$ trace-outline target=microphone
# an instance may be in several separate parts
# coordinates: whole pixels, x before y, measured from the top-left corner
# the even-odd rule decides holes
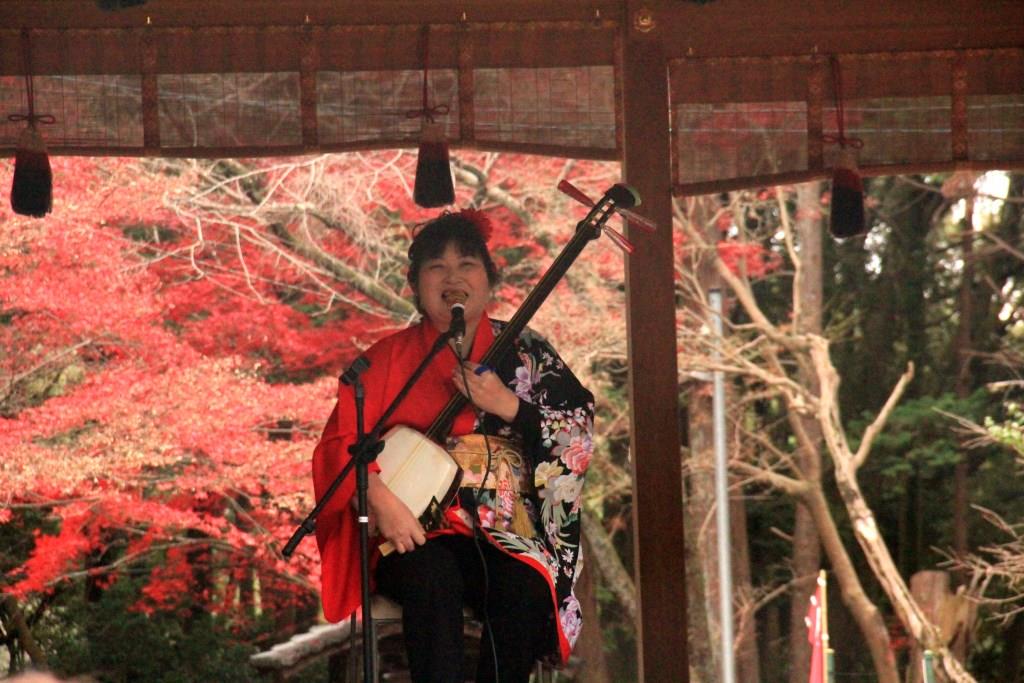
[[[448,332],[450,336],[454,341],[461,357],[461,349],[466,330],[465,315],[465,305],[462,301],[457,301],[450,307],[451,320]]]

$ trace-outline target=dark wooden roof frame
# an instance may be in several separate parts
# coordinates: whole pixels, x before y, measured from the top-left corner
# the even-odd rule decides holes
[[[1024,47],[1024,4],[1016,0],[711,0],[707,5],[685,0],[560,0],[463,0],[344,2],[321,0],[159,0],[118,12],[103,12],[84,0],[4,0],[0,10],[0,56],[0,75],[18,75],[22,68],[16,41],[18,29],[51,30],[75,44],[62,58],[40,52],[35,73],[141,72],[144,95],[155,102],[157,73],[250,68],[257,71],[294,70],[303,75],[303,143],[307,143],[311,90],[308,74],[326,63],[342,69],[364,64],[375,69],[415,68],[420,64],[402,35],[426,23],[458,39],[439,42],[435,65],[525,67],[615,64],[617,130],[621,136],[612,155],[623,161],[624,177],[645,197],[641,212],[661,225],[670,226],[673,184],[668,77],[670,67],[689,60],[786,57],[810,60],[823,55],[1010,48]],[[635,571],[640,605],[639,661],[642,681],[688,681],[683,545],[671,233],[665,228],[652,237],[639,235],[627,268],[627,330],[631,372],[632,459],[634,470]],[[153,136],[157,112],[145,108],[147,148],[166,155]],[[705,101],[722,101],[729,83],[710,83],[700,97]],[[565,154],[566,149],[493,144],[495,148]],[[306,144],[293,150],[244,149],[232,154],[297,152],[321,148]],[[820,174],[816,167],[787,176],[792,181]],[[280,40],[252,41],[253,34],[279,35]],[[909,93],[929,84],[904,83]],[[819,164],[821,155],[810,149],[809,161]],[[469,138],[463,144],[481,146]]]
[[[688,0],[653,0],[644,3],[619,0],[406,0],[233,0],[151,0],[146,4],[115,12],[103,11],[87,0],[5,0],[0,5],[0,26],[11,28],[140,28],[148,21],[153,27],[268,26],[295,26],[307,23],[326,26],[508,24],[523,26],[536,22],[589,21],[597,17],[626,25],[639,23],[638,16],[653,15],[656,34],[663,37],[666,59],[687,56],[755,56],[871,52],[1020,46],[1024,7],[1015,0],[857,0],[709,0],[704,4]]]

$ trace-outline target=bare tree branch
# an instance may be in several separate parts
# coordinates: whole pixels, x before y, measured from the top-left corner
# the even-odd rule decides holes
[[[871,447],[875,438],[882,429],[901,398],[907,386],[914,376],[914,366],[911,361],[894,388],[882,409],[865,431],[857,451],[849,463],[854,472],[861,467],[868,456]]]
[[[272,233],[296,253],[310,260],[339,279],[350,284],[357,290],[386,307],[398,319],[408,319],[416,315],[415,307],[405,298],[382,286],[375,280],[366,276],[359,270],[351,267],[339,259],[332,256],[313,244],[292,234],[281,223],[272,223],[269,227]]]

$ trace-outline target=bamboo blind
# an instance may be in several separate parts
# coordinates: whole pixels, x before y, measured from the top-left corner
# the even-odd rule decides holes
[[[613,23],[599,21],[538,23],[529,26],[439,27],[395,26],[210,27],[206,28],[32,30],[31,36],[36,112],[53,114],[58,122],[42,130],[52,153],[190,156],[201,157],[292,154],[319,151],[414,146],[418,140],[422,119],[413,115],[422,108],[423,54],[428,54],[429,105],[447,108],[435,117],[453,144],[589,158],[617,158],[614,91],[614,46],[618,33]],[[0,30],[0,105],[6,114],[27,110],[21,32]],[[0,121],[0,147],[12,152],[23,123]]]
[[[1024,166],[1024,49],[969,50],[837,55],[841,92],[837,92],[830,58],[818,55],[793,57],[680,59],[670,65],[674,193],[697,194],[741,187],[790,182],[826,176],[839,147],[827,139],[838,135],[837,94],[844,110],[845,136],[861,141],[858,156],[862,171],[868,175],[970,168],[1007,168]]]
[[[616,87],[616,55],[621,46],[620,29],[613,21],[506,24],[417,26],[269,26],[108,29],[34,29],[30,33],[37,113],[53,113],[57,123],[42,130],[53,153],[188,156],[202,157],[289,154],[416,145],[422,120],[408,115],[421,107],[424,50],[429,48],[429,104],[448,107],[438,118],[453,145],[587,158],[618,159],[621,155],[621,104]],[[860,139],[859,161],[865,174],[1023,166],[1024,162],[1024,49],[998,48],[838,55],[846,136]],[[837,134],[836,90],[828,56],[815,54],[765,57],[685,57],[668,63],[674,192],[687,194],[826,176],[837,148],[826,139]],[[21,31],[0,29],[0,114],[26,111]],[[0,146],[11,154],[23,124],[0,118]]]

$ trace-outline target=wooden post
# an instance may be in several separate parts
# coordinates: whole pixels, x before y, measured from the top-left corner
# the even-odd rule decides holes
[[[314,37],[314,29],[307,14],[302,33],[299,82],[300,86],[300,114],[302,143],[304,148],[310,151],[316,150],[319,145],[317,83],[317,71],[319,67],[319,57],[318,44]]]
[[[157,70],[158,50],[152,27],[148,25],[144,30],[142,45],[142,61],[141,68],[143,136],[144,152],[146,156],[158,156],[161,146],[159,112],[159,95]]]
[[[624,130],[623,151],[623,174],[626,182],[636,188],[643,199],[639,212],[658,223],[658,232],[652,235],[629,229],[636,250],[626,261],[626,289],[630,384],[635,578],[640,607],[638,630],[639,681],[689,682],[681,469],[679,433],[672,222],[667,63],[657,26],[646,23],[651,13],[631,2],[619,59]]]

